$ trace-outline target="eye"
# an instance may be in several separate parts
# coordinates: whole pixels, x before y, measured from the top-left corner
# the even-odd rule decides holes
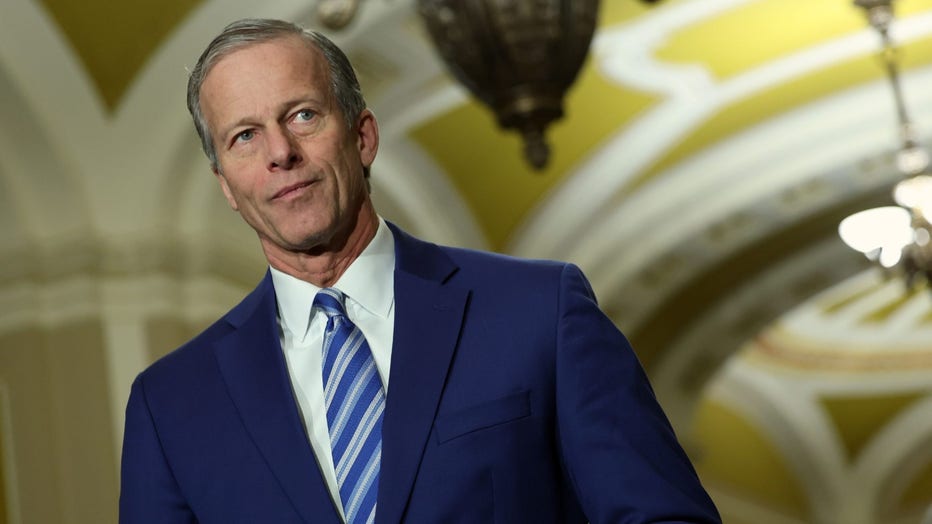
[[[247,142],[253,139],[255,135],[253,130],[244,130],[236,135],[233,142]]]
[[[294,121],[301,123],[305,123],[311,121],[315,115],[315,112],[309,109],[304,109],[297,112],[294,117]]]

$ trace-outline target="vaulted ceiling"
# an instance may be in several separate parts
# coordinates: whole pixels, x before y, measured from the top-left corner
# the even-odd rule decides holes
[[[891,160],[898,141],[893,101],[877,56],[879,40],[849,0],[667,0],[651,6],[632,0],[604,0],[589,59],[566,100],[566,117],[548,132],[554,151],[548,168],[536,174],[524,162],[518,137],[496,130],[494,118],[448,77],[416,15],[413,0],[367,0],[348,29],[330,34],[350,54],[380,124],[382,141],[373,173],[373,194],[382,215],[431,240],[526,256],[574,261],[587,272],[604,308],[632,340],[697,467],[731,522],[917,522],[932,498],[932,313],[927,292],[905,294],[896,281],[884,281],[836,239],[837,222],[852,211],[889,201],[890,186],[899,178]],[[212,36],[231,20],[248,16],[279,17],[315,27],[314,0],[166,0],[159,2],[3,0],[0,17],[0,288],[85,274],[128,275],[161,271],[214,274],[247,288],[264,265],[253,236],[227,208],[203,159],[184,108],[185,72]],[[925,141],[932,135],[932,0],[897,0],[893,38],[899,45],[906,101]]]

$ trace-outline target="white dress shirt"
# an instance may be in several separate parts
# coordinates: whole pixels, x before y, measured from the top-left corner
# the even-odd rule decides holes
[[[318,308],[313,308],[313,301],[320,288],[270,267],[277,299],[280,338],[294,394],[301,412],[308,437],[320,468],[339,513],[344,518],[331,451],[323,389],[322,366],[322,349],[326,315]],[[376,234],[370,243],[333,286],[346,296],[345,304],[348,317],[363,333],[372,351],[375,363],[387,396],[394,323],[394,278],[395,256],[393,234],[380,217]]]

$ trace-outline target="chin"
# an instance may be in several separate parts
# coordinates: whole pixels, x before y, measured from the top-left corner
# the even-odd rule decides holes
[[[332,231],[326,230],[322,231],[304,232],[302,234],[294,235],[291,245],[295,247],[297,251],[309,251],[325,249],[330,243],[334,236]]]

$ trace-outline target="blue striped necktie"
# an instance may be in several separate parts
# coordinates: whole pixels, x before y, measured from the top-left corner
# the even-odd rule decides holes
[[[374,523],[381,453],[381,431],[385,396],[370,348],[362,332],[345,315],[343,293],[333,288],[323,288],[315,296],[314,305],[321,308],[328,318],[323,345],[323,382],[328,425],[335,471],[347,524]]]

